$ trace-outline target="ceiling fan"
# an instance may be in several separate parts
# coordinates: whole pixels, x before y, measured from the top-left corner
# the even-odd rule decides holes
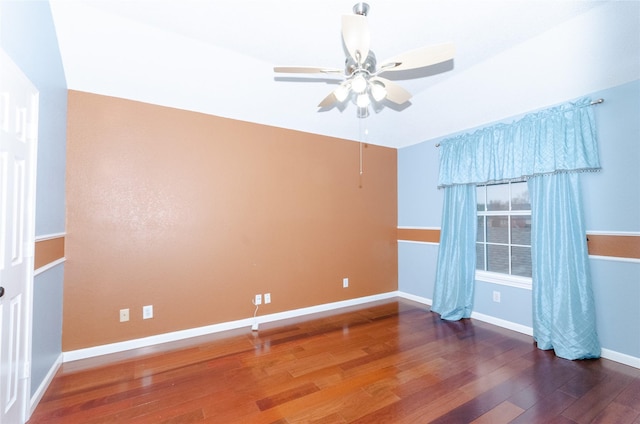
[[[312,74],[316,73],[329,74],[344,74],[346,78],[342,83],[319,103],[318,107],[322,109],[331,107],[349,100],[353,101],[358,109],[358,117],[363,118],[369,115],[369,106],[373,103],[378,105],[385,100],[399,105],[406,103],[411,98],[411,94],[402,87],[394,82],[380,76],[385,73],[410,70],[437,64],[453,59],[456,47],[451,43],[428,46],[405,52],[384,61],[378,67],[375,55],[370,49],[370,34],[367,17],[370,6],[366,3],[360,2],[353,6],[354,15],[342,15],[342,38],[344,46],[348,54],[345,61],[345,69],[298,66],[282,66],[274,67],[274,72],[281,73]]]

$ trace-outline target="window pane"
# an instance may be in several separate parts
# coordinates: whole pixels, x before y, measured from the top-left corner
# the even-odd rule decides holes
[[[478,186],[477,189],[477,211],[485,211],[485,203],[486,205],[485,195],[486,189],[485,191],[485,186]]]
[[[509,274],[509,247],[505,246],[487,245],[487,270],[493,272]]]
[[[497,273],[531,278],[531,203],[526,182],[516,182],[512,183],[495,184],[477,187],[476,269]]]
[[[482,243],[476,243],[476,269],[479,270],[485,270],[484,257],[484,244]]]
[[[512,249],[512,254],[511,258],[512,264],[512,275],[516,275],[526,277],[532,277],[531,256],[531,251],[530,247],[521,247],[514,246]]]
[[[508,243],[508,215],[501,215],[499,216],[487,216],[487,241],[493,243]]]
[[[521,182],[517,183],[511,183],[511,194],[512,210],[530,210],[531,208],[528,187],[526,182]]]
[[[485,234],[484,217],[482,216],[478,216],[477,219],[477,233],[476,240],[477,242],[481,242],[485,241]]]
[[[486,187],[487,191],[487,210],[493,211],[500,210],[509,210],[509,184],[498,184],[496,185],[490,185]]]
[[[526,245],[530,245],[531,235],[531,216],[511,216],[511,243],[514,244]]]

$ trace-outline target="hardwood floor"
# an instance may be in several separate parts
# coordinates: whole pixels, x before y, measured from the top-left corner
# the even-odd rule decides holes
[[[259,333],[244,329],[173,343],[63,364],[30,420],[30,424],[57,423],[369,423],[640,423],[640,370],[607,360],[568,361],[536,348],[530,337],[474,320],[451,322],[441,320],[425,306],[402,299],[393,299],[325,314],[261,325]]]

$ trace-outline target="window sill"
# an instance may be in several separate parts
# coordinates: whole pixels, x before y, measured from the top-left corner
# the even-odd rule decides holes
[[[486,271],[476,271],[475,278],[480,281],[496,284],[531,290],[532,288],[532,279],[528,277],[523,277],[503,274],[490,272]]]

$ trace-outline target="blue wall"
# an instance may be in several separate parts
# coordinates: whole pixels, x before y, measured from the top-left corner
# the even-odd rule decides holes
[[[590,94],[591,99],[604,98],[604,103],[594,107],[599,143],[602,171],[597,173],[584,173],[581,177],[587,231],[614,232],[640,234],[640,119],[640,79],[615,87]],[[596,301],[597,326],[602,348],[640,359],[640,260],[624,261],[592,257],[590,261]],[[442,208],[442,192],[437,189],[438,167],[438,151],[435,145],[440,138],[398,150],[398,227],[440,227]],[[526,327],[532,327],[531,290],[477,281],[474,298],[474,312]],[[399,241],[399,291],[432,300],[438,248],[436,244],[404,242]],[[492,302],[493,290],[501,291],[501,303]],[[515,117],[504,122],[511,122],[519,117]]]
[[[32,369],[31,396],[36,391],[60,356],[62,349],[61,345],[62,331],[62,305],[64,266],[61,264],[35,277],[34,282],[34,301],[32,339]]]
[[[49,3],[45,1],[3,1],[0,6],[0,38],[2,48],[22,70],[40,92],[38,157],[37,162],[36,216],[35,230],[36,237],[64,233],[65,229],[65,182],[67,87]],[[34,311],[32,349],[32,370],[31,395],[36,391],[61,353],[63,265],[59,265],[36,276],[34,280]]]

